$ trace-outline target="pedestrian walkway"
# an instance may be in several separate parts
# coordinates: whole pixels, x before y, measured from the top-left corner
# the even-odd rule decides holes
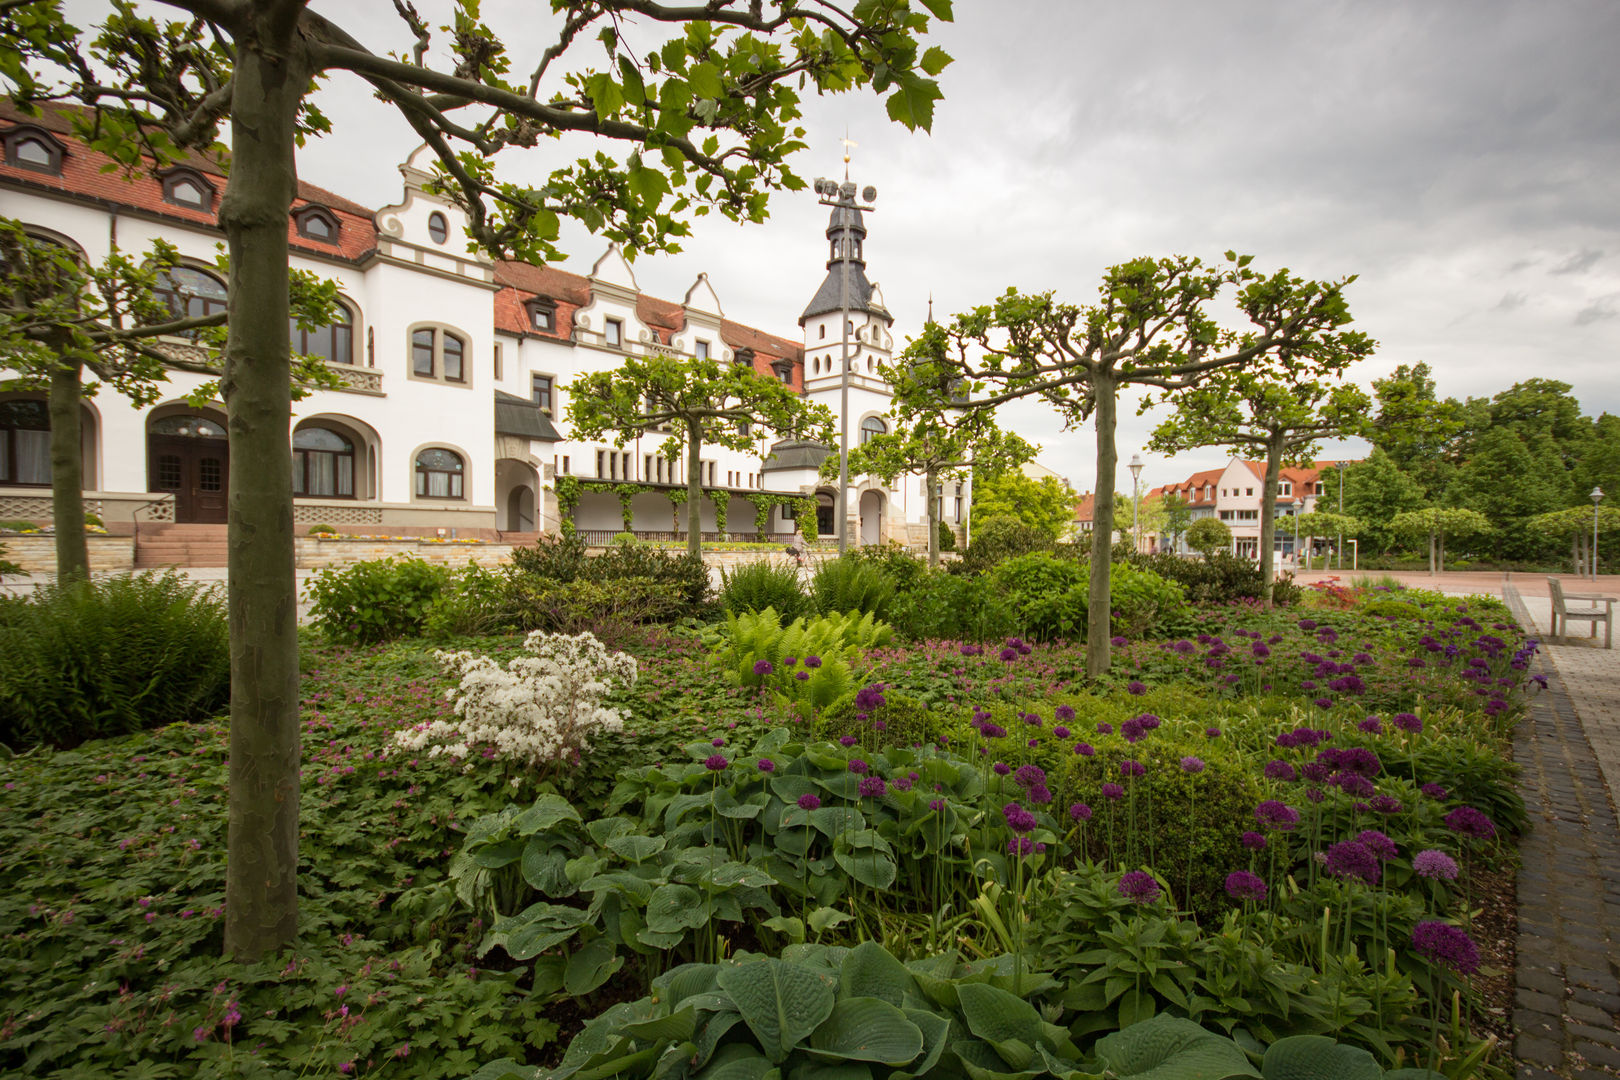
[[[1520,844],[1514,1053],[1519,1080],[1620,1078],[1620,825],[1611,796],[1620,786],[1620,654],[1572,640],[1549,644],[1544,638],[1536,670],[1547,678],[1547,690],[1531,699],[1529,715],[1516,731],[1514,755],[1522,770],[1520,785],[1533,826]],[[1540,596],[1522,594],[1510,583],[1502,592],[1519,622],[1534,633],[1544,634],[1551,617],[1543,580]]]

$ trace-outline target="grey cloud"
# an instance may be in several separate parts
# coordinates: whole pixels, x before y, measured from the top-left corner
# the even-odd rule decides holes
[[[1569,256],[1561,263],[1549,270],[1549,274],[1560,275],[1584,273],[1603,257],[1604,251],[1596,249],[1584,249],[1579,252]]]
[[[1527,294],[1523,292],[1510,292],[1504,294],[1495,306],[1494,310],[1507,312],[1516,310],[1524,306],[1527,301]]]
[[[1612,299],[1606,298],[1591,303],[1579,310],[1574,317],[1573,321],[1576,326],[1586,326],[1599,322],[1614,319],[1620,314],[1615,308]]]

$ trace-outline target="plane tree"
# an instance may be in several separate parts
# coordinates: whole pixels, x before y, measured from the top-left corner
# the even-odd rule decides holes
[[[361,79],[380,105],[402,116],[433,154],[436,189],[462,207],[473,246],[527,260],[557,260],[560,223],[570,217],[634,251],[674,250],[696,216],[714,211],[738,221],[762,221],[770,192],[804,187],[787,159],[804,145],[799,94],[867,90],[885,96],[889,117],[911,128],[929,127],[947,54],[920,42],[934,19],[950,19],[950,0],[839,5],[825,0],[716,0],[697,6],[634,0],[551,1],[549,25],[532,19],[522,60],[480,16],[477,2],[457,0],[440,35],[408,0],[393,5],[413,45],[396,56],[345,27],[350,5],[329,18],[301,0],[163,0],[164,18],[129,0],[109,0],[99,26],[86,31],[68,22],[60,0],[15,0],[0,5],[0,82],[25,110],[53,100],[80,104],[77,136],[131,170],[165,166],[194,151],[219,151],[222,126],[229,126],[229,176],[218,214],[231,261],[221,382],[231,444],[228,513],[232,679],[229,818],[224,951],[248,962],[291,941],[297,930],[298,764],[298,662],[291,502],[288,217],[295,194],[299,145],[332,129],[311,95],[326,77],[343,71]],[[496,160],[543,142],[559,164],[541,184],[517,184],[496,174]]]
[[[1170,397],[1198,385],[1222,369],[1334,372],[1371,350],[1371,340],[1344,327],[1352,320],[1343,291],[1353,279],[1308,281],[1283,270],[1265,276],[1251,267],[1252,258],[1228,252],[1223,262],[1212,266],[1195,257],[1140,258],[1106,271],[1094,302],[1082,306],[1057,302],[1052,293],[1027,294],[1011,289],[991,303],[956,316],[939,339],[932,359],[965,383],[975,408],[992,408],[1027,397],[1051,404],[1071,427],[1093,420],[1097,451],[1087,636],[1087,673],[1096,678],[1108,669],[1110,649],[1110,546],[1114,528],[1117,397],[1128,387]],[[1229,327],[1210,310],[1217,299],[1230,301]]]
[[[1316,454],[1320,440],[1365,434],[1372,399],[1355,384],[1331,382],[1302,367],[1276,374],[1244,369],[1224,369],[1201,384],[1176,395],[1174,413],[1156,428],[1148,445],[1155,450],[1171,454],[1198,447],[1224,446],[1237,456],[1261,455],[1264,463],[1258,554],[1263,586],[1263,603],[1271,605],[1275,564],[1276,507],[1282,467],[1307,464]]]
[[[625,358],[619,368],[583,374],[568,385],[567,419],[574,437],[590,441],[610,436],[619,448],[650,431],[670,430],[659,453],[672,462],[684,455],[687,465],[688,552],[696,557],[701,554],[702,449],[706,444],[745,452],[757,446],[756,424],[783,436],[829,442],[835,421],[828,407],[811,403],[781,381],[758,374],[749,366],[709,358],[653,356]]]

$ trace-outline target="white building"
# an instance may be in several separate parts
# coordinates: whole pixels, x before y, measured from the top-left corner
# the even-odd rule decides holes
[[[1182,481],[1154,490],[1153,496],[1178,495],[1189,504],[1191,520],[1215,516],[1231,529],[1233,554],[1258,560],[1265,463],[1233,456],[1224,468],[1196,473]],[[1274,549],[1279,556],[1293,556],[1297,538],[1293,523],[1295,515],[1314,511],[1323,492],[1322,472],[1341,464],[1333,461],[1315,461],[1304,467],[1283,467],[1279,475]],[[1176,549],[1180,553],[1188,553],[1184,533]]]
[[[324,357],[345,383],[294,403],[290,438],[295,470],[295,521],[359,533],[495,535],[558,529],[557,475],[581,478],[583,489],[573,520],[593,540],[622,529],[619,499],[594,483],[643,485],[633,501],[635,531],[669,535],[686,523],[660,491],[685,484],[685,459],[670,463],[656,453],[667,435],[653,432],[622,447],[572,440],[563,419],[569,382],[584,372],[615,368],[625,355],[713,356],[780,380],[839,413],[840,292],[848,284],[852,353],[849,427],[851,444],[887,426],[888,391],[880,370],[894,356],[893,319],[864,270],[865,226],[858,211],[833,211],[827,277],[802,316],[796,341],[727,320],[709,276],[699,273],[679,304],[644,295],[621,253],[610,246],[586,276],[468,255],[462,212],[426,190],[425,149],[405,163],[399,203],[375,211],[302,183],[288,223],[293,265],[338,282],[344,316],[312,333],[294,330],[295,348]],[[213,264],[223,237],[215,218],[225,182],[218,166],[203,160],[127,179],[71,135],[70,116],[60,109],[35,119],[0,109],[0,213],[98,263],[112,248],[139,253],[160,237],[180,249],[175,303],[196,314],[219,309],[226,293]],[[83,447],[87,499],[115,533],[143,522],[222,523],[228,457],[223,404],[193,407],[184,400],[204,377],[174,369],[158,404],[137,409],[107,389],[86,402]],[[828,448],[773,441],[763,429],[753,452],[704,449],[702,485],[727,500],[727,533],[755,532],[755,500],[769,493],[817,498],[823,534],[831,533],[836,491],[817,477]],[[50,519],[43,398],[0,367],[0,519]],[[849,498],[852,537],[862,543],[925,541],[926,496],[917,477],[891,488],[853,476]],[[966,491],[941,491],[946,519],[960,527],[965,517]],[[793,523],[781,506],[771,512],[769,531],[790,534]],[[704,531],[715,529],[714,506],[704,506]],[[175,338],[166,348],[196,352],[196,344]]]

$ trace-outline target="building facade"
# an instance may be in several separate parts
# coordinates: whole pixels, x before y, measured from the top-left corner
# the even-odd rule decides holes
[[[1192,520],[1214,516],[1231,529],[1233,554],[1258,561],[1260,537],[1260,512],[1263,501],[1265,463],[1233,457],[1224,468],[1195,473],[1182,481],[1155,489],[1148,497],[1160,498],[1173,493],[1187,502]],[[1292,524],[1296,515],[1315,511],[1319,498],[1324,495],[1322,473],[1342,463],[1318,460],[1305,467],[1284,467],[1281,471],[1276,507],[1275,553],[1289,559],[1303,541]],[[1156,548],[1191,554],[1184,537],[1154,537]]]
[[[569,383],[582,373],[614,368],[630,355],[699,356],[748,366],[839,412],[843,289],[849,288],[851,445],[887,427],[888,392],[881,368],[894,357],[893,319],[864,270],[865,227],[858,211],[835,210],[828,226],[828,276],[789,337],[729,321],[709,276],[700,273],[679,303],[645,295],[621,252],[610,245],[585,276],[469,254],[462,212],[430,191],[426,148],[403,163],[400,200],[376,210],[302,183],[287,223],[292,265],[338,283],[341,314],[329,327],[292,330],[295,350],[323,358],[343,383],[295,402],[289,434],[296,522],[331,524],[349,533],[482,536],[556,531],[561,525],[557,477],[583,481],[572,521],[591,539],[623,530],[620,501],[607,485],[635,484],[632,529],[657,536],[685,530],[685,517],[662,492],[686,485],[685,462],[659,455],[667,433],[651,432],[622,446],[573,439],[564,420]],[[0,213],[97,264],[113,250],[139,254],[160,238],[178,248],[184,264],[171,275],[173,309],[202,315],[224,307],[225,283],[214,263],[223,238],[216,216],[226,180],[216,164],[197,158],[184,166],[126,176],[72,136],[72,115],[62,108],[34,118],[0,110]],[[87,501],[114,532],[143,521],[223,522],[229,457],[223,403],[188,404],[206,377],[175,369],[156,404],[138,409],[106,389],[85,401],[83,451]],[[743,537],[755,531],[757,495],[773,493],[817,499],[823,533],[832,532],[836,489],[818,478],[828,447],[776,442],[762,429],[752,450],[703,449],[704,531],[717,530],[714,501],[726,500],[726,532]],[[24,385],[0,360],[0,519],[50,519],[48,433],[41,391]],[[914,476],[890,488],[870,478],[852,477],[848,503],[853,541],[921,543],[926,537],[926,494]],[[195,341],[165,339],[170,355],[206,358]],[[791,535],[793,519],[777,506],[766,531]],[[963,525],[966,502],[946,498],[947,519]]]

